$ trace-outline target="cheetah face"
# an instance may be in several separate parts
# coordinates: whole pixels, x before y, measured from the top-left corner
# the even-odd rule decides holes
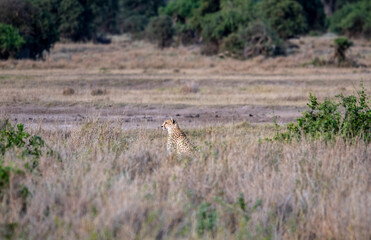
[[[172,119],[166,120],[165,120],[161,127],[162,127],[163,130],[168,130],[174,128],[176,125],[177,124],[175,120],[171,118]]]

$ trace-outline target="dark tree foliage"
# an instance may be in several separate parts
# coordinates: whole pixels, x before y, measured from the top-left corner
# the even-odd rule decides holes
[[[208,18],[206,21],[210,21],[213,22],[212,17],[208,17],[205,15],[213,14],[214,12],[217,16],[218,12],[220,16],[220,9],[221,11],[220,4],[220,0],[201,0],[201,6],[196,9],[195,9],[193,18],[191,20],[193,27],[196,31],[201,33],[203,30],[203,23],[205,20],[205,17]],[[216,20],[215,18],[214,21]]]
[[[201,5],[199,9],[197,10],[200,15],[203,16],[207,14],[216,12],[220,10],[220,0],[201,0]]]
[[[325,25],[325,20],[326,18],[323,5],[320,0],[310,0],[312,1],[304,0],[294,0],[299,3],[300,3],[303,8],[304,14],[306,18],[306,20],[308,24],[309,29],[318,30],[323,29]]]
[[[303,7],[298,3],[293,0],[262,0],[261,10],[264,16],[268,21],[281,38],[287,39],[306,32],[307,30],[307,23],[304,14]]]
[[[353,36],[362,36],[367,38],[371,38],[371,1],[367,0],[363,0],[356,3],[347,4],[342,8],[336,12],[330,19],[330,30],[349,36],[355,37]]]
[[[95,17],[94,13],[95,5],[94,0],[88,3],[87,1],[81,0],[61,0],[58,12],[60,23],[59,29],[61,37],[73,40],[74,41],[86,41],[92,39],[93,36],[96,30],[96,26],[94,24]]]
[[[117,18],[119,11],[119,0],[107,0],[109,1],[101,0],[53,0],[59,3],[58,11],[59,23],[59,30],[61,37],[73,40],[74,41],[87,41],[95,38],[103,33],[118,33],[118,18]]]
[[[336,11],[340,9],[346,5],[350,3],[350,4],[360,2],[364,0],[337,0],[335,1],[334,2],[334,10]]]
[[[120,0],[120,11],[119,15],[120,29],[123,32],[137,33],[143,31],[149,23],[151,17],[157,16],[158,12],[158,9],[164,5],[164,0]]]
[[[97,26],[99,32],[108,33],[119,33],[118,22],[118,17],[120,9],[120,5],[119,0],[105,0],[107,1],[102,1],[99,5],[99,7],[97,15],[95,22]]]
[[[151,17],[157,15],[158,12],[158,8],[164,5],[164,1],[162,0],[121,0],[121,9],[122,13],[126,16],[141,15],[143,15],[147,17]]]
[[[224,38],[221,47],[222,52],[226,51],[225,53],[230,56],[239,59],[246,59],[260,55],[267,56],[275,56],[284,54],[282,41],[277,37],[275,32],[265,23],[259,20],[251,22],[248,26],[241,26],[237,33],[231,33],[228,37]]]
[[[49,51],[50,49],[58,39],[58,34],[56,22],[56,18],[53,14],[53,5],[50,0],[0,0],[0,22],[2,23],[11,25],[19,29],[19,32],[26,42],[23,46],[18,56],[22,58],[41,58],[43,50]]]
[[[186,23],[186,21],[193,17],[195,12],[195,9],[199,8],[201,4],[201,0],[178,0],[174,1],[174,0],[168,3],[165,7],[160,8],[160,13],[163,14],[167,15],[173,18],[177,23],[184,24]]]
[[[173,24],[171,18],[167,16],[160,16],[152,18],[147,28],[147,30],[148,38],[159,45],[157,46],[161,48],[167,47],[171,45],[173,39],[174,31]]]

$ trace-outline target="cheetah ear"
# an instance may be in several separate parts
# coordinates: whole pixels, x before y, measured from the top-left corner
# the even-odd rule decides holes
[[[172,118],[170,119],[173,124],[175,124],[176,123],[174,119]]]

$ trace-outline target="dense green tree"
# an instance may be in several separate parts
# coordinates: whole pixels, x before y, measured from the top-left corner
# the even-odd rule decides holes
[[[306,18],[306,20],[308,24],[309,29],[317,30],[322,29],[324,29],[326,16],[325,17],[324,9],[323,5],[320,0],[310,0],[312,1],[304,0],[294,0],[299,3],[300,3],[303,8],[304,14]]]
[[[291,0],[262,0],[261,9],[264,16],[268,21],[276,32],[280,38],[287,39],[303,33],[307,31],[307,23],[304,14],[303,8],[300,4],[295,1]]]
[[[7,59],[10,57],[16,57],[22,46],[25,42],[23,38],[19,35],[18,29],[15,28],[10,25],[2,24],[0,22],[0,59]]]
[[[171,18],[167,16],[160,16],[152,18],[147,28],[147,30],[148,38],[152,41],[157,43],[158,47],[162,48],[167,47],[171,45],[173,39],[174,31],[173,24]]]
[[[56,22],[56,18],[53,14],[53,4],[48,0],[0,0],[0,22],[6,24],[12,25],[18,29],[25,42],[18,56],[21,57],[38,58],[42,57],[42,53],[44,50],[48,51],[58,39],[58,34]]]
[[[61,35],[61,37],[70,39],[74,41],[86,41],[91,39],[96,30],[95,21],[94,23],[95,18],[93,10],[95,6],[94,0],[91,4],[86,1],[80,0],[61,0],[58,12],[58,14],[60,21],[59,31]]]
[[[97,30],[100,32],[107,33],[119,33],[118,20],[118,18],[120,10],[120,5],[119,0],[107,0],[105,1],[101,0],[101,1],[97,7],[98,7],[97,14],[95,21],[95,22],[97,26]]]
[[[146,16],[147,17],[151,17],[157,15],[159,7],[163,6],[165,1],[161,0],[121,0],[120,5],[121,9],[121,13],[125,16],[142,15]]]
[[[61,37],[73,40],[74,41],[86,41],[94,38],[103,33],[118,33],[118,27],[119,0],[110,0],[106,1],[102,0],[53,0],[59,2],[58,12],[59,22],[59,30]]]
[[[120,12],[119,14],[120,30],[124,32],[129,32],[134,33],[138,32],[143,31],[149,22],[151,17],[157,16],[159,8],[164,5],[164,0],[120,0]]]
[[[201,0],[173,0],[168,3],[165,7],[160,8],[160,13],[163,14],[167,15],[173,18],[177,23],[184,24],[185,24],[187,19],[188,21],[194,15],[195,9],[199,8],[201,4]]]
[[[371,2],[367,0],[363,0],[355,3],[347,4],[342,8],[334,13],[334,14],[330,19],[330,30],[350,36],[363,36],[369,38],[371,37]]]

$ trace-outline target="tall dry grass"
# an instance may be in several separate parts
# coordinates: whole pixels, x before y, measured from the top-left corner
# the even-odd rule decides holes
[[[286,144],[282,143],[259,141],[260,137],[272,136],[273,130],[270,126],[250,125],[246,123],[209,128],[190,129],[186,131],[198,150],[193,159],[179,159],[166,156],[165,146],[166,134],[158,130],[142,130],[122,131],[119,123],[101,123],[91,120],[82,127],[67,131],[41,131],[42,138],[60,155],[49,156],[45,155],[39,160],[39,165],[33,172],[27,171],[22,177],[11,175],[11,186],[2,197],[0,207],[0,233],[19,239],[200,239],[369,239],[371,235],[371,150],[361,140],[351,145],[339,140],[331,144],[325,144],[321,141]],[[5,161],[22,168],[25,160],[18,159],[13,151],[5,155]],[[20,195],[17,186],[26,186],[30,193],[24,201]]]

